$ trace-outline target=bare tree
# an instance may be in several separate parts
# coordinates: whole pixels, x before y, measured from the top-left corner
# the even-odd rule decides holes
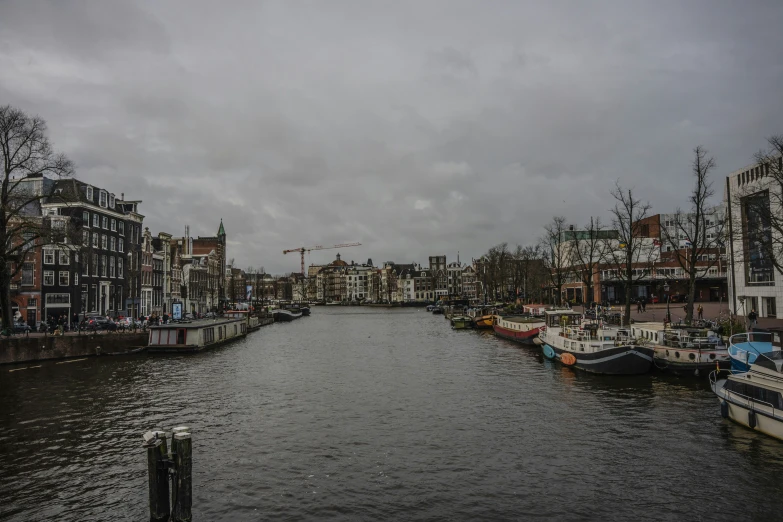
[[[567,279],[570,269],[570,265],[567,253],[567,246],[564,240],[564,233],[567,231],[566,220],[563,216],[555,216],[550,223],[544,227],[545,231],[539,242],[545,267],[547,271],[551,287],[555,289],[555,304],[559,305],[562,304],[562,289]]]
[[[658,251],[652,239],[646,236],[642,220],[647,218],[651,205],[638,199],[634,196],[633,189],[623,189],[617,181],[614,189],[610,193],[617,203],[610,211],[612,218],[612,226],[617,230],[617,239],[605,239],[602,246],[601,257],[602,261],[622,285],[624,290],[624,305],[623,324],[630,323],[631,306],[630,302],[633,285],[649,275],[650,269]]]
[[[689,198],[690,206],[689,212],[684,212],[678,208],[675,212],[670,225],[661,227],[661,237],[672,249],[675,259],[686,275],[688,282],[688,296],[686,308],[686,322],[690,323],[693,318],[696,282],[697,276],[704,276],[710,268],[716,265],[721,254],[724,217],[715,209],[708,206],[710,198],[715,194],[708,176],[715,167],[714,160],[703,147],[699,146],[694,149],[694,159],[692,165],[692,174],[694,178],[694,185]]]
[[[72,163],[65,155],[54,152],[47,136],[46,122],[38,116],[30,116],[24,112],[9,105],[0,106],[0,154],[2,158],[3,170],[0,182],[0,303],[3,325],[7,328],[12,322],[11,301],[10,297],[11,281],[21,270],[28,255],[38,244],[55,242],[58,237],[52,235],[53,231],[45,219],[41,218],[39,203],[49,196],[42,177],[59,177],[70,175],[73,169]],[[35,189],[25,179],[41,177],[40,189]]]
[[[542,284],[549,279],[543,269],[543,263],[540,246],[538,245],[528,245],[517,249],[515,255],[524,302],[530,303],[532,298],[540,302],[542,301],[541,290]]]
[[[570,262],[574,270],[578,275],[586,290],[583,300],[584,304],[593,301],[594,289],[594,275],[601,261],[602,245],[607,236],[599,217],[591,217],[589,223],[577,234],[567,233],[567,238],[572,242],[569,249]]]

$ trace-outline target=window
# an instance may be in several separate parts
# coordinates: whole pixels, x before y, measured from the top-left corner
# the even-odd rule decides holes
[[[107,236],[104,234],[102,234],[101,237],[101,248],[105,250],[107,249]]]
[[[120,221],[119,224],[119,233],[123,235],[124,235],[124,228],[125,230],[124,222]]]
[[[89,213],[88,211],[83,211],[83,215],[82,220],[84,228],[85,227],[89,227],[90,224]]]
[[[34,263],[24,263],[22,271],[21,285],[26,286],[30,286],[34,285]]]
[[[108,218],[105,216],[103,216],[102,219],[102,228],[104,229],[108,229],[109,227],[108,222]]]
[[[99,228],[100,224],[100,217],[99,215],[94,213],[93,216],[93,227],[95,228]]]
[[[93,189],[91,186],[87,186],[86,189],[86,197],[91,203],[93,200]]]
[[[115,196],[114,194],[110,194],[109,199],[109,205],[112,210],[115,206]]]
[[[97,249],[98,247],[99,249],[99,235],[97,232],[93,232],[92,235],[92,246]]]
[[[69,284],[69,272],[67,271],[60,271],[59,274],[59,285],[62,286],[68,286]]]
[[[54,284],[54,271],[50,270],[47,270],[43,272],[43,282],[44,286],[53,286]]]
[[[89,246],[90,238],[90,232],[87,230],[83,230],[83,245],[85,246]]]
[[[83,258],[82,266],[83,270],[82,274],[84,275],[82,276],[89,276],[89,261],[88,254],[85,254]]]
[[[116,238],[112,236],[111,238],[110,236],[110,250],[112,251],[116,251]]]
[[[88,305],[88,285],[84,284],[81,287],[81,310],[82,312],[86,312]]]
[[[92,275],[94,276],[98,276],[98,255],[94,253],[92,255]]]
[[[764,297],[764,302],[766,317],[776,317],[776,306],[775,297]]]
[[[106,191],[102,190],[101,190],[99,194],[99,206],[105,208],[107,207],[107,195]]]
[[[118,251],[120,252],[124,252],[124,241],[122,238],[118,238]]]
[[[106,277],[107,275],[107,257],[108,256],[105,255],[101,256],[101,267],[100,272],[102,277]]]
[[[91,288],[92,290],[93,298],[91,301],[91,311],[96,313],[97,309],[98,297],[98,288],[96,285],[92,285]]]
[[[62,265],[69,265],[70,263],[70,256],[68,251],[61,250],[59,253],[59,264]]]
[[[111,220],[111,229],[112,231],[116,231],[117,229],[116,224],[117,226],[117,223],[115,219],[113,217]]]
[[[115,259],[116,258],[113,257],[109,258],[109,277],[114,278],[115,276]]]
[[[43,260],[44,264],[54,264],[55,262],[55,258],[54,251],[49,249],[43,251]]]
[[[117,277],[122,279],[123,275],[123,262],[122,258],[118,258],[117,261]]]

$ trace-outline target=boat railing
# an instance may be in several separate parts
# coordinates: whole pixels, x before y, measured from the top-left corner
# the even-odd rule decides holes
[[[741,344],[749,344],[755,342],[772,342],[772,334],[768,332],[747,332],[732,335],[729,339],[730,345]]]

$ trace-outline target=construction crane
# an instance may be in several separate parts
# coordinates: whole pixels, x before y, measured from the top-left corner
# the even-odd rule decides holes
[[[299,252],[301,255],[301,272],[302,276],[305,276],[305,253],[316,250],[322,250],[340,248],[353,247],[362,245],[357,242],[355,243],[348,243],[340,244],[332,246],[325,247],[320,245],[311,247],[303,247],[292,249],[284,250],[283,253],[286,254],[294,252]]]

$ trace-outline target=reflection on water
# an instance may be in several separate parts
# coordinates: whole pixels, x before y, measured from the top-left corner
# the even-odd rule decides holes
[[[13,372],[0,370],[0,520],[143,520],[146,515],[146,472],[140,434],[151,427],[193,426],[194,438],[194,520],[327,519],[499,519],[539,517],[563,520],[770,519],[779,517],[775,504],[782,461],[780,443],[723,420],[705,381],[658,376],[604,377],[579,372],[543,359],[538,350],[496,339],[490,332],[452,331],[444,319],[422,311],[319,307],[306,319],[267,327],[240,342],[191,357],[100,358]]]

